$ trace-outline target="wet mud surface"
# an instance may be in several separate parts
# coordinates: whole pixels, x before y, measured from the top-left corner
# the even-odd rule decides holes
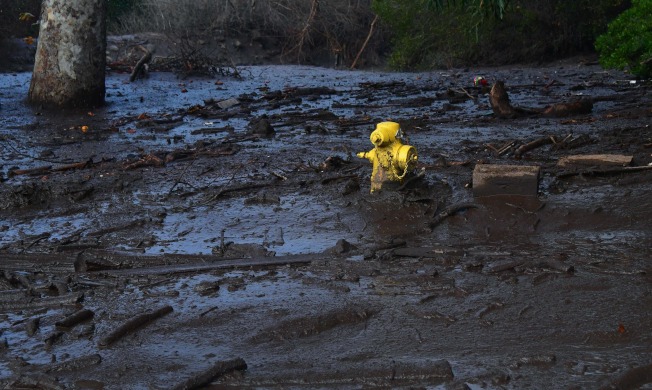
[[[129,74],[110,73],[107,78],[107,107],[89,112],[55,112],[25,105],[30,73],[0,74],[0,383],[7,388],[151,389],[184,388],[335,388],[546,389],[651,388],[652,288],[650,257],[652,238],[652,149],[650,84],[588,64],[570,61],[537,67],[455,70],[417,74],[346,71],[300,66],[256,66],[242,68],[243,79],[179,79],[169,73],[152,73],[149,79],[128,83]],[[419,155],[417,171],[404,185],[369,195],[370,164],[354,154],[373,148],[368,138],[376,123],[396,120]],[[534,165],[541,168],[536,197],[474,197],[472,176],[476,164]],[[488,101],[488,88],[473,87],[473,77],[480,74],[491,81],[504,80],[512,105],[537,108],[583,98],[593,101],[591,113],[559,117],[536,115],[511,119],[496,119]],[[619,154],[633,157],[629,166],[558,166],[559,158],[586,154]],[[530,149],[521,147],[542,138],[550,139]]]

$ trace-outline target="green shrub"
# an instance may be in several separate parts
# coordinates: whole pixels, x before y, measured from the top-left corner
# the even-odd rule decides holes
[[[454,1],[432,0],[373,0],[373,8],[393,33],[391,65],[399,69],[419,69],[446,66],[463,66],[476,64],[491,65],[525,62],[544,62],[570,55],[593,51],[595,38],[606,30],[607,23],[630,4],[629,0],[523,0],[501,1],[460,0]]]
[[[595,46],[600,56],[600,64],[607,68],[628,69],[633,74],[645,78],[652,78],[652,0],[634,0],[631,8],[624,12],[608,25],[608,31],[596,40]]]

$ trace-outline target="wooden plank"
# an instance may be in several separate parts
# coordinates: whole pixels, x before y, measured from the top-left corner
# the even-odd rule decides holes
[[[537,196],[538,190],[538,182],[540,167],[536,166],[508,165],[478,164],[475,168],[473,174],[473,192],[475,197],[498,195],[514,195]]]
[[[557,164],[559,167],[580,166],[627,166],[631,164],[633,156],[629,155],[605,154],[593,154],[589,155],[572,155],[563,157],[559,159]]]

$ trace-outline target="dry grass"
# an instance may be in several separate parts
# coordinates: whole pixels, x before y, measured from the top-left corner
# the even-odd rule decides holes
[[[339,65],[348,66],[353,60],[367,38],[369,28],[375,16],[370,7],[371,0],[277,0],[273,1],[253,0],[144,0],[132,14],[121,18],[121,25],[112,33],[155,32],[165,34],[177,50],[176,55],[186,62],[217,66],[231,66],[228,48],[203,43],[208,42],[222,42],[227,39],[244,37],[252,41],[261,41],[278,46],[285,62],[302,63],[314,56],[332,56],[334,63],[339,61]],[[361,62],[378,62],[378,58],[373,56],[385,48],[382,29],[376,29]]]

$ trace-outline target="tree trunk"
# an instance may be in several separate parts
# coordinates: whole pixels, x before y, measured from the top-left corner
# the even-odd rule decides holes
[[[105,95],[106,37],[106,20],[107,0],[43,0],[41,14],[39,38],[29,93],[29,102],[60,107],[95,107],[103,104]]]

